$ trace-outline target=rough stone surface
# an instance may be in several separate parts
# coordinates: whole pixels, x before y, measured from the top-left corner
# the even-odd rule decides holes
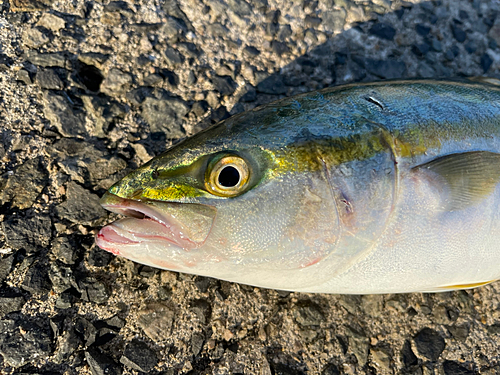
[[[468,325],[464,324],[465,325],[456,325],[447,327],[448,330],[454,338],[460,341],[464,341],[466,340],[468,335],[469,335],[469,329]]]
[[[64,89],[64,83],[58,75],[53,69],[45,69],[37,72],[36,78],[36,82],[42,89],[59,90]]]
[[[26,30],[23,34],[23,41],[26,46],[33,48],[38,48],[49,42],[49,38],[43,31],[38,28],[33,28]]]
[[[101,91],[106,94],[113,97],[117,97],[125,93],[128,89],[132,81],[131,75],[123,72],[119,69],[113,68],[108,73],[101,86]]]
[[[23,1],[10,1],[10,10],[17,12],[23,12],[40,11],[49,9],[53,1],[51,0],[27,0]]]
[[[39,261],[34,261],[29,267],[20,286],[25,290],[33,294],[46,294],[51,290],[52,284],[48,274],[48,269],[47,265]]]
[[[125,347],[124,355],[120,358],[120,362],[126,366],[139,371],[147,372],[153,369],[157,365],[158,361],[155,353],[143,342],[138,340],[134,340]]]
[[[287,89],[283,82],[282,77],[276,75],[268,78],[261,82],[257,85],[257,91],[262,93],[269,94],[282,94],[286,93]]]
[[[451,27],[453,36],[459,43],[463,43],[464,42],[466,38],[466,34],[463,30],[460,25],[456,24],[452,24]]]
[[[40,356],[45,357],[51,354],[53,347],[52,339],[48,322],[44,319],[32,321],[28,320],[25,316],[18,315],[11,320],[1,320],[0,325],[2,328],[0,338],[0,354],[3,358],[4,363],[15,368],[18,368],[30,362],[32,359]]]
[[[86,168],[89,174],[89,176],[93,181],[97,181],[102,180],[109,176],[114,174],[126,168],[127,164],[124,160],[118,157],[112,157],[110,158],[101,158],[97,159],[91,163],[87,163]]]
[[[26,302],[24,297],[20,296],[15,296],[17,297],[0,297],[0,318],[4,317],[7,314],[16,311],[20,311],[22,307],[25,303]]]
[[[100,218],[106,214],[106,212],[100,205],[98,196],[90,192],[74,182],[70,182],[67,187],[67,200],[59,205],[56,209],[57,212],[60,217],[71,221],[75,223],[89,223]]]
[[[89,365],[93,375],[118,375],[122,374],[122,370],[116,362],[111,358],[105,354],[101,353],[98,349],[94,349],[92,348],[85,352],[85,357]]]
[[[143,103],[142,108],[142,116],[150,126],[151,132],[161,132],[166,134],[167,138],[178,138],[184,136],[184,132],[182,128],[182,119],[189,112],[189,107],[181,100],[173,98],[164,99],[146,98]]]
[[[60,294],[73,287],[78,288],[77,284],[71,268],[63,265],[58,262],[51,262],[49,271],[48,275],[51,281],[53,291]]]
[[[321,373],[323,375],[340,375],[341,373],[338,367],[334,364],[327,364],[323,369]]]
[[[403,75],[406,69],[405,63],[403,61],[387,60],[378,60],[368,59],[366,63],[366,67],[368,71],[378,77],[386,79],[393,79],[399,77]]]
[[[86,52],[88,53],[83,53],[78,56],[78,60],[87,65],[94,66],[99,69],[102,68],[103,64],[110,58],[109,54],[94,52]]]
[[[166,305],[159,302],[147,304],[147,307],[139,312],[138,324],[147,336],[154,342],[158,342],[164,337],[170,335],[174,316],[174,312]]]
[[[372,361],[376,367],[380,369],[381,372],[389,373],[390,371],[390,355],[384,351],[382,350],[377,350],[373,349],[375,350],[370,350],[371,358],[372,356]]]
[[[93,277],[88,277],[79,281],[79,288],[82,293],[82,299],[92,302],[99,303],[103,303],[107,301],[109,297],[109,293],[108,289],[104,284]]]
[[[369,31],[371,34],[383,39],[392,40],[396,34],[396,30],[391,25],[383,23],[375,23],[370,29]]]
[[[404,344],[401,353],[402,360],[404,365],[408,367],[413,366],[418,364],[418,359],[415,355],[412,350],[410,341],[408,339]]]
[[[414,341],[419,354],[426,358],[430,360],[436,361],[439,357],[443,351],[445,347],[445,342],[439,333],[432,329],[428,328],[424,328],[414,337]]]
[[[230,95],[234,92],[237,87],[237,84],[229,77],[224,77],[216,76],[212,78],[212,82],[215,88],[221,95],[225,96]]]
[[[33,83],[32,78],[30,74],[27,70],[23,69],[20,69],[16,74],[16,75],[15,79],[20,82],[22,82],[27,85],[31,85]]]
[[[2,222],[2,229],[5,234],[7,244],[14,249],[23,249],[29,252],[34,251],[40,248],[48,245],[51,237],[51,222],[50,218],[46,216],[22,217],[18,215],[12,216]]]
[[[353,353],[356,358],[359,365],[362,366],[366,363],[368,359],[369,349],[369,341],[367,337],[360,332],[354,329],[350,328],[348,332],[348,336],[349,350]]]
[[[192,338],[191,339],[191,349],[194,356],[198,356],[201,351],[204,343],[204,335],[200,334],[193,334]]]
[[[66,23],[64,19],[54,14],[48,13],[47,13],[42,14],[42,15],[37,23],[37,25],[44,27],[54,32],[57,32],[65,27]]]
[[[86,135],[87,133],[85,126],[85,113],[80,110],[70,99],[67,95],[63,95],[57,94],[51,91],[47,91],[44,93],[45,105],[45,115],[63,136],[69,137],[82,136]]]
[[[107,97],[90,95],[84,95],[82,99],[84,107],[92,122],[92,126],[89,131],[91,135],[103,138],[107,135],[110,126],[116,121],[124,117],[127,112],[127,108],[118,102]],[[98,91],[99,89],[98,85],[95,85],[91,91]]]
[[[117,173],[122,171],[125,165],[122,159],[104,152],[98,147],[88,143],[74,139],[61,139],[55,143],[50,152],[57,162],[60,168],[74,180],[82,184],[88,183],[97,184],[104,184],[106,188],[110,186],[115,181]],[[111,181],[106,181],[111,177]]]
[[[5,256],[1,258],[0,259],[0,282],[2,282],[7,276],[10,272],[12,268],[14,257],[11,255],[7,256]]]
[[[432,78],[481,76],[500,77],[500,3],[486,0],[393,1],[387,0],[324,0],[314,1],[252,0],[92,1],[10,0],[0,7],[0,374],[186,374],[441,374],[498,373],[498,349],[500,342],[499,282],[473,290],[444,293],[364,296],[315,295],[268,290],[144,267],[96,248],[94,238],[101,226],[119,217],[99,210],[97,199],[117,180],[183,138],[227,117],[283,97],[338,84],[418,77]]]
[[[6,185],[0,193],[0,199],[3,204],[8,203],[12,206],[21,209],[25,209],[32,206],[48,182],[48,173],[41,158],[35,158],[27,161],[21,165],[11,174],[6,176]]]
[[[171,47],[167,47],[165,51],[165,57],[167,61],[170,65],[174,67],[179,66],[183,63],[185,59],[183,55],[177,50]]]
[[[463,366],[456,362],[452,361],[445,361],[443,364],[443,370],[445,375],[472,375],[476,373],[476,372]]]
[[[60,67],[65,68],[67,59],[63,54],[59,53],[39,53],[35,51],[28,51],[27,58],[28,61],[37,66],[46,67]]]
[[[77,334],[73,327],[69,327],[60,335],[58,335],[57,340],[56,348],[54,352],[54,362],[59,364],[64,363],[70,358],[79,347],[82,343],[80,338]],[[87,360],[90,365],[90,361],[87,358]]]
[[[97,246],[93,246],[89,252],[87,262],[91,265],[97,267],[104,267],[108,265],[111,261],[113,258],[113,254],[106,252],[101,251]]]
[[[319,326],[324,319],[324,316],[317,305],[308,301],[304,301],[298,305],[292,310],[292,314],[299,325],[303,327],[315,326]]]
[[[76,260],[78,255],[77,250],[77,243],[72,239],[68,237],[64,236],[65,237],[59,237],[55,238],[52,242],[52,251],[57,258],[63,262],[67,264],[74,264]]]

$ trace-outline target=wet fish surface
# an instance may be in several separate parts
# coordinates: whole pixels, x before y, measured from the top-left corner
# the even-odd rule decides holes
[[[128,175],[111,187],[101,200],[103,208],[127,216],[102,228],[96,238],[97,246],[136,262],[159,268],[217,278],[261,287],[306,292],[363,294],[451,290],[479,286],[500,278],[500,88],[493,79],[478,81],[398,81],[338,86],[281,100],[232,117],[181,142]]]

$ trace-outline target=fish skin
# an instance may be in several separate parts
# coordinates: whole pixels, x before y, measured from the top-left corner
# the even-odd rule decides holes
[[[167,233],[176,233],[176,242],[157,236],[158,224],[147,234],[147,222],[129,218],[103,228],[95,240],[101,248],[138,262],[161,268],[213,277],[262,287],[309,292],[364,294],[446,290],[479,285],[500,277],[500,224],[498,174],[492,166],[500,152],[500,88],[494,82],[444,81],[419,80],[383,82],[338,86],[281,100],[232,117],[178,144],[131,173],[111,187],[101,200],[104,207],[118,213],[150,216],[147,209],[162,210],[155,202],[169,202],[169,212],[161,217]],[[246,189],[232,198],[217,196],[207,190],[205,182],[208,167],[226,153],[235,154],[247,163],[251,172]],[[195,248],[180,248],[183,227],[190,214],[198,209],[211,214],[192,215],[201,219],[188,227],[191,233],[199,232]],[[183,204],[189,204],[190,210],[174,211]]]

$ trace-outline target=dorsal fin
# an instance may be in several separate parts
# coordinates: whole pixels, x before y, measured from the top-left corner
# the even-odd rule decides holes
[[[500,154],[486,151],[475,151],[471,152],[459,153],[444,156],[413,168],[414,170],[427,171],[431,172],[441,177],[432,179],[437,184],[444,184],[449,193],[446,209],[451,210],[460,210],[479,202],[484,198],[490,195],[500,180]]]

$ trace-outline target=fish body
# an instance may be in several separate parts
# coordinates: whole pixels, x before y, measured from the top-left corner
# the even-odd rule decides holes
[[[482,285],[500,277],[500,86],[486,82],[423,81],[382,82],[339,86],[284,99],[232,117],[176,145],[130,174],[110,188],[100,201],[106,209],[129,216],[101,229],[95,241],[101,248],[143,264],[165,269],[217,278],[261,287],[308,292],[361,294],[451,290]]]

